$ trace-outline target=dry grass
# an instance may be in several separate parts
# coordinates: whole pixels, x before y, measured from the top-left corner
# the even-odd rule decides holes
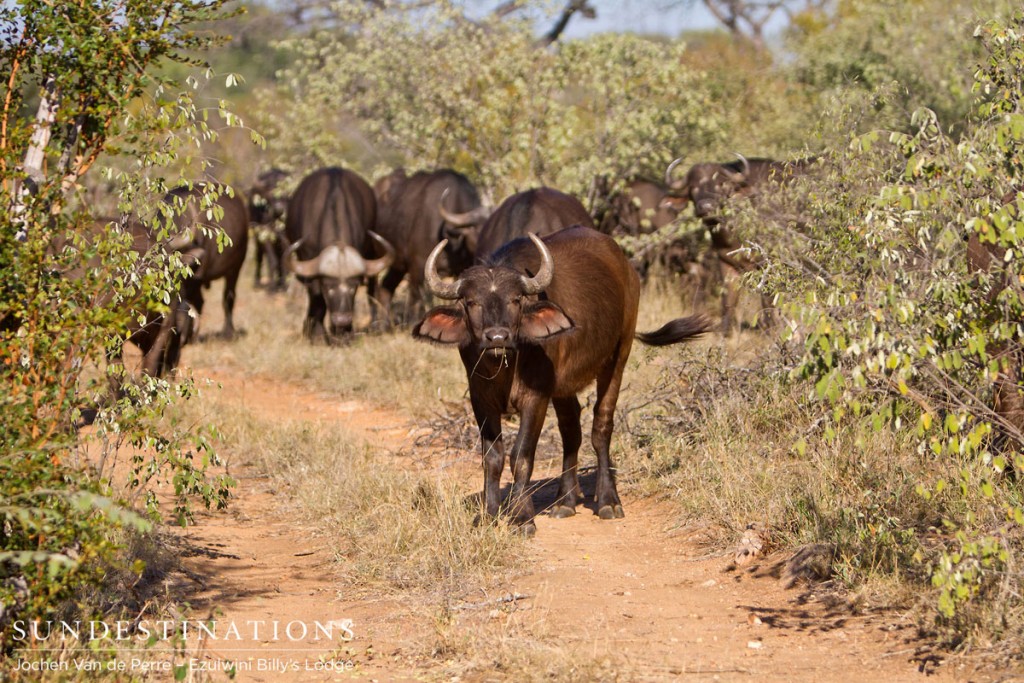
[[[378,592],[401,591],[444,593],[457,587],[467,591],[500,578],[522,558],[522,539],[504,525],[473,526],[477,508],[469,502],[470,493],[444,473],[404,470],[393,454],[358,442],[338,424],[290,419],[267,421],[238,405],[217,397],[203,396],[203,412],[216,415],[224,452],[243,453],[256,470],[270,475],[278,490],[285,492],[293,512],[315,527],[339,560],[335,568],[349,586]]]
[[[919,485],[979,478],[984,464],[933,459],[918,453],[914,444],[852,420],[830,435],[822,412],[809,398],[812,388],[790,379],[787,358],[764,333],[746,330],[728,339],[713,333],[689,344],[658,350],[636,344],[626,372],[617,415],[613,452],[624,497],[651,495],[665,498],[678,509],[678,525],[697,525],[714,530],[708,541],[720,549],[735,542],[749,522],[762,523],[779,549],[823,542],[837,550],[834,568],[839,582],[871,603],[920,603],[923,622],[932,612],[927,559],[951,540],[942,518],[961,519],[972,502],[952,493],[926,501],[918,492]],[[445,481],[381,466],[377,455],[346,442],[343,434],[292,424],[273,434],[230,432],[232,441],[257,443],[262,465],[287,480],[325,482],[295,492],[309,510],[332,510],[323,525],[338,537],[339,552],[358,559],[347,564],[354,580],[405,589],[472,575],[473,581],[486,581],[489,573],[507,571],[508,549],[518,541],[492,529],[473,529],[471,512],[461,506],[462,491]],[[333,348],[311,346],[299,337],[306,296],[299,290],[279,298],[242,290],[246,303],[238,316],[249,333],[231,346],[215,343],[186,349],[187,361],[202,365],[233,364],[243,371],[309,384],[319,391],[395,408],[432,427],[434,444],[469,446],[476,439],[465,396],[465,380],[457,352],[414,342],[407,332],[357,335],[349,345]],[[551,641],[540,636],[535,650],[512,649],[502,655],[502,635],[440,629],[440,650],[496,652],[494,666],[520,671],[545,671],[537,662],[552,660]],[[665,280],[644,290],[638,329],[651,330],[671,318],[696,312],[680,293],[680,283]],[[561,457],[552,416],[537,458]],[[582,678],[602,679],[600,663],[590,662],[580,668]],[[757,299],[747,294],[740,313],[749,321],[756,313]],[[585,430],[589,429],[593,390],[583,393]],[[577,661],[553,677],[572,681]],[[581,454],[581,468],[594,462],[587,444]],[[715,316],[715,302],[704,302],[704,312]],[[294,461],[295,452],[321,454]],[[472,638],[489,638],[489,650]]]
[[[250,278],[243,274],[238,314],[246,335],[231,343],[215,341],[186,348],[186,363],[199,367],[233,366],[239,371],[296,383],[339,398],[356,399],[400,410],[431,430],[418,445],[476,449],[476,428],[468,406],[464,373],[456,350],[416,342],[406,329],[390,333],[358,334],[347,344],[336,347],[309,344],[300,334],[306,293],[294,283],[288,294],[272,296],[249,289]],[[709,410],[715,410],[724,418],[732,412],[742,416],[732,421],[743,423],[748,407],[731,396],[707,405],[708,393],[692,392],[690,382],[708,381],[708,376],[687,379],[688,370],[713,363],[722,374],[751,361],[767,343],[760,333],[746,331],[728,340],[713,333],[691,343],[657,350],[636,343],[624,377],[613,449],[622,480],[644,493],[672,492],[688,486],[705,487],[718,477],[713,468],[691,470],[691,482],[683,482],[678,464],[679,424],[686,423],[691,431]],[[696,313],[698,309],[680,294],[681,283],[664,278],[648,286],[642,296],[638,329],[650,331],[672,318]],[[755,489],[744,479],[760,477],[769,483],[776,472],[747,467],[743,479],[720,484],[731,492],[716,499],[715,508],[689,506],[678,496],[687,517],[743,518],[746,512],[724,513],[721,509],[749,500],[748,507],[758,509],[763,497],[748,498]],[[540,460],[562,457],[553,415],[547,421],[538,456]],[[215,330],[220,326],[218,291],[216,284],[208,300],[203,331]],[[584,431],[589,430],[593,401],[593,388],[580,395],[584,410]],[[591,465],[595,458],[585,438],[580,467]],[[368,304],[361,296],[358,320],[368,323]],[[753,318],[755,297],[744,298],[746,318]],[[287,467],[318,467],[315,463],[289,463]],[[663,479],[658,472],[676,471],[675,479]],[[293,477],[320,476],[316,473],[296,472]],[[237,435],[238,439],[252,440],[256,435]],[[711,445],[717,439],[709,435],[703,442]],[[323,464],[325,475],[335,465]],[[506,431],[515,431],[514,419]],[[377,515],[388,514],[386,505]]]
[[[244,333],[231,343],[216,340],[187,347],[183,353],[186,364],[211,368],[232,367],[245,373],[256,374],[302,385],[316,391],[398,409],[417,419],[426,419],[436,414],[442,401],[460,401],[466,390],[464,371],[456,351],[415,341],[407,330],[382,333],[364,331],[369,323],[369,306],[361,289],[357,305],[357,333],[345,343],[336,346],[314,345],[302,337],[301,331],[307,303],[305,290],[293,279],[288,292],[274,295],[251,289],[251,279],[243,272],[235,321]],[[220,286],[215,284],[208,295],[202,323],[202,335],[219,330],[222,318],[220,308]]]

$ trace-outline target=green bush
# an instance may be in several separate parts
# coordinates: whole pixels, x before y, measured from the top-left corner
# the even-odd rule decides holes
[[[123,226],[89,215],[85,174],[101,175],[117,198],[118,210],[151,219],[159,237],[166,238],[170,221],[153,208],[168,185],[169,165],[189,169],[189,146],[216,135],[206,112],[195,106],[192,87],[179,93],[175,83],[155,81],[150,72],[161,62],[211,42],[192,31],[193,24],[225,14],[219,1],[57,3],[23,0],[0,8],[0,62],[5,73],[0,153],[0,301],[0,531],[0,653],[14,645],[11,623],[75,611],[89,615],[100,606],[79,600],[127,559],[117,546],[123,529],[144,534],[152,524],[135,511],[134,496],[147,496],[149,519],[156,515],[153,485],[165,479],[175,492],[177,518],[186,520],[194,497],[206,505],[223,505],[230,480],[207,472],[217,459],[207,445],[206,430],[168,424],[162,413],[174,394],[190,393],[190,385],[151,377],[127,386],[123,397],[110,394],[111,381],[120,384],[126,377],[105,356],[126,337],[129,322],[147,311],[165,309],[184,271],[180,259],[157,250],[139,253]]]
[[[543,183],[586,197],[596,176],[622,177],[641,173],[659,178],[675,154],[707,149],[723,140],[722,112],[701,87],[702,74],[681,62],[686,47],[647,40],[633,35],[605,35],[561,45],[555,52],[538,48],[529,24],[516,22],[472,23],[442,9],[425,10],[427,16],[357,7],[338,28],[287,42],[298,58],[281,77],[283,92],[266,98],[266,102],[292,101],[292,108],[262,107],[275,140],[271,152],[276,164],[298,169],[343,162],[372,177],[399,163],[414,168],[452,167],[463,172],[499,197]]]
[[[915,561],[931,575],[937,616],[957,642],[983,626],[988,633],[1019,633],[1023,627],[1019,579],[1012,567],[1022,548],[1021,426],[1010,413],[994,411],[993,401],[1001,384],[1011,399],[1019,393],[1023,307],[1020,251],[1024,230],[1020,189],[1024,180],[1024,107],[1024,19],[986,24],[975,33],[987,57],[975,77],[976,101],[957,139],[950,136],[930,109],[919,109],[910,120],[912,132],[873,132],[854,137],[848,151],[836,153],[819,175],[797,185],[806,219],[797,227],[782,220],[766,231],[767,275],[761,275],[778,293],[793,342],[804,350],[797,374],[810,382],[823,413],[823,444],[833,441],[852,424],[906,441],[932,475],[918,482],[917,491],[937,514],[920,527],[903,521],[895,526],[893,542],[912,550]],[[968,267],[967,241],[972,236],[1000,251],[988,271]]]

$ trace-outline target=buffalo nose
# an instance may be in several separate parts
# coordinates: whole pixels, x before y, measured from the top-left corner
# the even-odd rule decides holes
[[[510,333],[508,329],[504,328],[492,328],[485,331],[485,338],[487,342],[504,343],[509,339]]]
[[[715,209],[715,201],[701,201],[696,204],[696,212],[698,216],[703,216],[712,213]]]

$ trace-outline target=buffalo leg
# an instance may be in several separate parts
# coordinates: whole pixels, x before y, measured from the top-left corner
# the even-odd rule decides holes
[[[617,491],[614,470],[610,456],[610,446],[614,423],[614,413],[625,363],[628,356],[628,346],[625,352],[621,346],[614,359],[606,365],[597,378],[597,395],[592,434],[592,444],[597,455],[598,467],[595,501],[598,509],[598,514],[601,519],[611,519],[624,517],[624,512]]]
[[[414,321],[423,315],[425,311],[424,303],[425,299],[429,295],[424,284],[424,279],[423,268],[421,267],[410,272],[408,283],[408,295],[406,300],[405,321]]]
[[[222,301],[224,316],[222,335],[225,339],[233,339],[235,335],[235,328],[233,324],[233,312],[236,295],[236,285],[240,274],[240,270],[227,274],[225,280]]]
[[[145,351],[142,364],[142,369],[145,374],[151,377],[160,377],[175,368],[180,357],[180,349],[179,336],[175,326],[175,317],[173,313],[160,316],[159,329],[155,336],[149,349]],[[178,302],[175,302],[173,310],[177,310]]]
[[[326,301],[322,293],[318,292],[309,292],[309,301],[306,318],[304,322],[304,336],[313,341],[326,340],[327,336],[324,321],[327,311]]]
[[[261,276],[263,269],[263,265],[265,253],[264,252],[265,246],[258,234],[254,234],[256,246],[254,253],[255,264],[254,275],[254,288],[258,289],[262,287]],[[271,266],[271,273],[273,272],[273,268]]]
[[[532,535],[537,530],[533,520],[535,513],[529,486],[533,468],[536,448],[544,421],[548,401],[547,397],[536,397],[534,401],[526,403],[520,414],[520,429],[510,455],[510,461],[513,472],[513,482],[509,500],[509,512],[514,522],[520,526],[526,535]]]
[[[719,266],[721,270],[721,310],[722,314],[721,333],[727,336],[738,326],[736,319],[740,289],[739,281],[740,273],[719,257]]]
[[[286,282],[287,274],[285,268],[284,260],[283,256],[288,246],[281,235],[275,234],[275,239],[266,245],[266,251],[265,255],[268,263],[268,270],[269,288],[273,291],[283,291],[287,289]]]
[[[558,425],[563,447],[562,471],[556,500],[550,514],[557,519],[574,515],[576,506],[582,497],[578,479],[578,454],[582,439],[580,420],[581,409],[578,399],[574,396],[567,398],[554,398],[553,403],[558,421]]]
[[[386,272],[380,284],[378,298],[379,305],[384,314],[386,322],[389,327],[395,322],[392,311],[393,299],[395,293],[399,285],[406,276],[406,271],[391,266]],[[410,296],[412,291],[410,287]]]
[[[500,482],[505,458],[501,430],[501,411],[488,410],[486,406],[474,400],[473,408],[481,438],[481,450],[484,475],[483,502],[485,515],[489,518],[496,518],[499,512],[500,502]]]
[[[760,329],[766,331],[770,331],[777,326],[777,318],[774,305],[774,298],[771,294],[763,293],[760,298],[761,300],[761,310],[759,311],[756,326]]]

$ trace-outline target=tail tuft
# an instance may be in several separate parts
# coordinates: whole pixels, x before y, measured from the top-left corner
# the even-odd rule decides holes
[[[652,346],[664,346],[688,340],[703,334],[711,329],[711,322],[702,315],[695,315],[670,321],[656,331],[636,333],[636,338],[643,343]]]

